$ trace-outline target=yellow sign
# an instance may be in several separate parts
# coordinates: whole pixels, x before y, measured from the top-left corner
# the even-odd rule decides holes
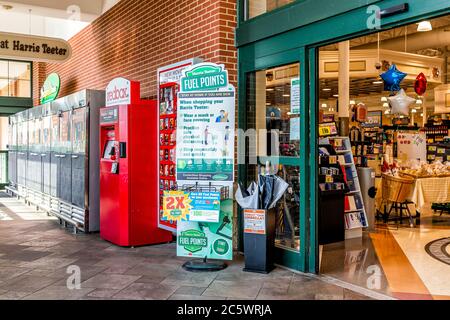
[[[165,221],[177,222],[182,221],[188,221],[191,205],[190,207],[191,200],[188,193],[181,191],[165,191],[163,198],[163,215],[162,220]]]
[[[60,63],[64,62],[70,58],[72,53],[71,47],[68,42],[62,39],[52,38],[11,33],[0,32],[0,58],[30,61],[38,61],[54,63]]]
[[[319,127],[319,136],[326,136],[331,135],[331,131],[329,127]]]

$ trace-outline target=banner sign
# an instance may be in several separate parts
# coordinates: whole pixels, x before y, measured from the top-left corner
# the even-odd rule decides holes
[[[363,127],[371,128],[382,127],[382,112],[380,111],[369,111],[367,115],[367,121],[361,124],[362,128]]]
[[[161,219],[164,221],[176,222],[181,221],[189,221],[190,206],[191,200],[188,193],[181,191],[164,191],[163,204],[163,215]]]
[[[295,78],[291,79],[291,114],[295,115],[300,114],[300,78]]]
[[[45,104],[49,102],[54,101],[57,97],[59,93],[61,85],[60,76],[56,73],[51,73],[47,78],[44,83],[42,88],[41,89],[41,97],[40,102],[41,104]]]
[[[223,200],[220,206],[219,221],[216,223],[185,221],[178,222],[177,231],[177,256],[181,257],[217,259],[222,260],[233,260],[233,200]]]
[[[163,199],[163,213],[162,220],[172,222],[186,221],[199,222],[211,222],[215,223],[219,222],[220,208],[220,192],[193,192],[189,193],[182,191],[165,191]]]
[[[0,32],[0,58],[12,59],[30,61],[28,60],[52,63],[61,63],[70,59],[72,52],[70,45],[67,41],[61,39],[10,33]]]
[[[220,192],[193,192],[189,194],[191,208],[190,213],[189,220],[193,222],[210,222],[217,223],[219,222],[220,208]]]
[[[178,95],[178,118],[177,141],[177,177],[178,185],[188,184],[194,182],[215,182],[232,186],[234,179],[235,95],[235,87],[228,82],[228,74],[223,65],[208,63],[202,63],[193,66],[183,71],[183,76],[181,80],[181,89]]]

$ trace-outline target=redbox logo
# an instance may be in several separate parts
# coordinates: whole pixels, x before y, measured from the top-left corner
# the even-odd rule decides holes
[[[109,91],[107,95],[107,102],[109,102],[126,99],[129,98],[129,88],[121,88],[119,89],[116,87],[115,86],[113,91]]]
[[[117,104],[129,104],[131,101],[131,85],[130,81],[124,78],[116,78],[110,82],[106,89],[106,106],[111,106]]]

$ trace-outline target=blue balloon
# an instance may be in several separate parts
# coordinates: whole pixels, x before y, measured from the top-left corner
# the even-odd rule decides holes
[[[400,85],[401,83],[407,75],[407,74],[402,72],[398,70],[396,65],[394,63],[389,69],[388,71],[382,74],[381,73],[381,77],[384,81],[384,90],[392,92],[397,91],[401,89]]]

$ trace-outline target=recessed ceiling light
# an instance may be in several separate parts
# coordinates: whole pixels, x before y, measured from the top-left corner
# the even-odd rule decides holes
[[[331,88],[326,88],[322,89],[323,91],[328,92],[332,90]]]
[[[432,31],[433,29],[431,24],[430,21],[423,21],[418,24],[417,32],[423,32]]]

